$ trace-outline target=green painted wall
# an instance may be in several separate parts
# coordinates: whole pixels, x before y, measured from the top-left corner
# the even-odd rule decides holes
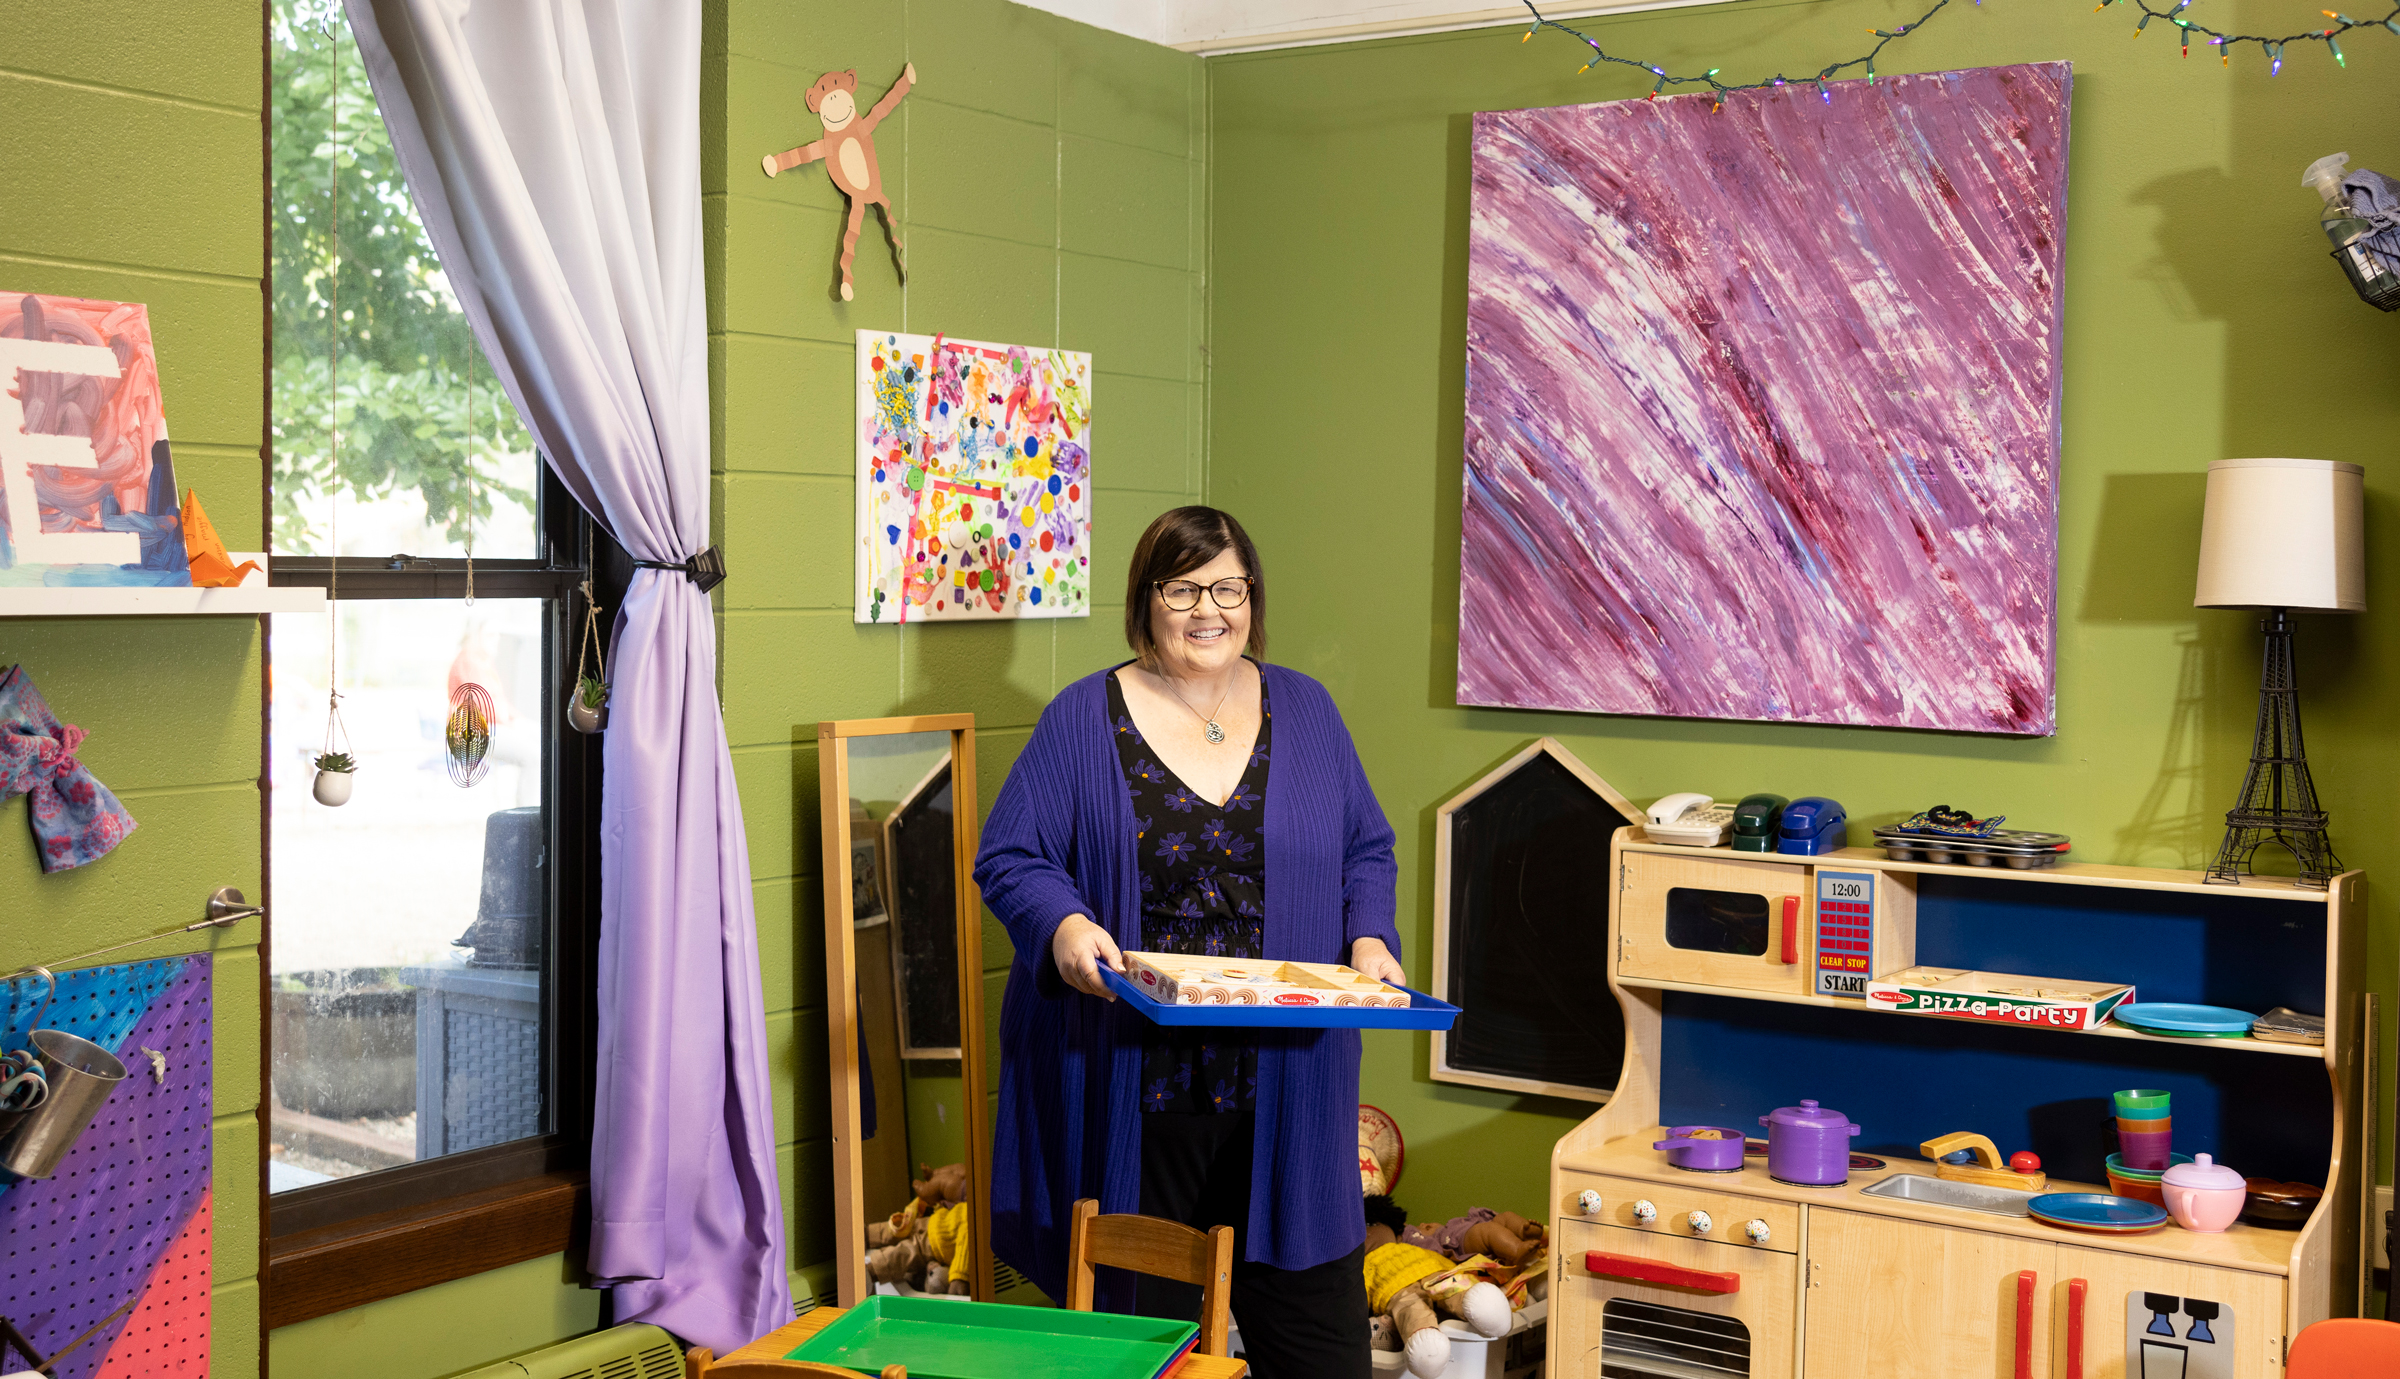
[[[9,50],[0,74],[0,292],[39,292],[148,303],[179,481],[204,493],[219,531],[237,550],[260,544],[262,308],[259,9],[236,0],[195,0],[175,6],[123,8],[102,25],[70,7],[24,3],[0,5]],[[21,798],[0,807],[0,971],[195,920],[209,891],[228,884],[259,893],[258,732],[263,638],[256,618],[0,621],[0,666],[19,661],[61,717],[90,731],[80,756],[124,801],[140,829],[100,863],[55,876],[41,874]],[[258,923],[252,920],[215,935],[215,1144],[211,1371],[254,1372],[258,1355]],[[128,951],[132,960],[202,947],[189,942]]]
[[[1649,84],[1630,73],[1580,76],[1573,40],[1506,29],[1212,59],[1212,499],[1248,522],[1276,578],[1277,657],[1324,680],[1342,705],[1401,841],[1401,924],[1412,974],[1429,976],[1435,808],[1534,736],[1552,733],[1636,802],[1683,789],[1832,794],[1875,825],[1942,801],[2073,834],[2082,860],[2193,868],[2212,850],[2246,758],[2260,660],[2251,618],[2189,608],[2204,465],[2223,456],[2300,455],[2363,462],[2370,473],[2371,612],[2307,620],[2299,645],[2310,745],[2344,860],[2388,878],[2400,875],[2400,851],[2381,805],[2400,745],[2388,726],[2400,581],[2389,436],[2400,419],[2400,326],[2355,301],[2328,260],[2299,170],[2319,154],[2347,148],[2361,166],[2400,169],[2400,44],[2355,42],[2348,72],[2296,47],[2283,77],[2178,56],[2169,38],[2129,44],[2130,22],[2077,5],[1954,5],[1881,64],[1892,72],[2070,59],[2075,65],[2068,236],[2056,735],[2048,740],[1475,710],[1455,705],[1470,116],[1476,111],[1640,97]],[[1370,1039],[1364,1094],[1398,1116],[1411,1146],[1403,1199],[1423,1215],[1541,1203],[1549,1145],[1585,1108],[1430,1082],[1426,1040]],[[1683,70],[1721,66],[1732,81],[1815,67],[1860,52],[1865,29],[1914,20],[1922,6],[1876,0],[1658,11],[1589,23],[1607,46]],[[2392,1000],[2397,878],[2374,892],[2373,985]],[[2297,10],[2234,2],[2211,18],[2255,33],[2304,21]]]
[[[830,1173],[815,724],[826,719],[969,710],[978,716],[979,796],[986,808],[1042,707],[1059,687],[1122,656],[1120,571],[1134,538],[1158,511],[1197,499],[1204,477],[1205,72],[1198,59],[996,0],[920,0],[874,5],[726,0],[709,8],[703,116],[717,511],[732,577],[721,592],[723,701],[748,829],[775,1078],[778,1151],[795,1268],[830,1259]],[[904,628],[854,625],[850,610],[855,336],[864,327],[1084,350],[1094,354],[1096,607],[1090,618]],[[871,104],[912,59],[919,82],[877,135],[878,159],[908,247],[909,279],[899,281],[872,213],[860,241],[853,303],[833,295],[845,202],[814,165],[766,180],[758,159],[819,137],[803,93],[823,70],[857,68],[862,104]],[[1006,941],[986,942],[988,1010],[995,1024]]]

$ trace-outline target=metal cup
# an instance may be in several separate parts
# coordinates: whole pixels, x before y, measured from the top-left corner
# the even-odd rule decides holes
[[[0,1168],[26,1179],[49,1179],[118,1083],[126,1076],[126,1068],[107,1048],[56,1029],[36,1029],[28,1040],[41,1062],[49,1086],[43,1103],[28,1111],[0,1145]]]

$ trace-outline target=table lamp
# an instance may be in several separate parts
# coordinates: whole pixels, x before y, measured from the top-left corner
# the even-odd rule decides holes
[[[2262,845],[2275,841],[2290,851],[2300,866],[2299,884],[2322,889],[2343,867],[2327,842],[2327,815],[2319,805],[2305,756],[2295,685],[2292,612],[2305,611],[2356,613],[2364,610],[2363,468],[2355,464],[2305,459],[2218,460],[2208,471],[2195,607],[2263,609],[2266,658],[2252,756],[2239,799],[2226,816],[2227,832],[2205,880],[2233,885],[2252,872],[2252,858]]]

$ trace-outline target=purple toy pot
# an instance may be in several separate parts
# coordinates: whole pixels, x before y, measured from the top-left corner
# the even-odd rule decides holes
[[[1804,1186],[1835,1186],[1847,1182],[1850,1149],[1849,1140],[1861,1133],[1861,1127],[1850,1123],[1842,1113],[1821,1108],[1816,1100],[1802,1100],[1797,1107],[1783,1107],[1760,1119],[1760,1124],[1769,1128],[1768,1168],[1772,1178]]]
[[[1666,1151],[1667,1162],[1672,1166],[1697,1171],[1724,1172],[1738,1170],[1743,1166],[1745,1141],[1741,1132],[1716,1127],[1687,1126],[1671,1128],[1669,1138],[1654,1143],[1652,1148]],[[1709,1137],[1695,1138],[1695,1132],[1713,1131]]]

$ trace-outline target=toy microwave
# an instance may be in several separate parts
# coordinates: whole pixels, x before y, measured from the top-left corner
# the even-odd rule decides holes
[[[1839,802],[1828,798],[1811,796],[1792,801],[1781,813],[1778,850],[1782,854],[1818,855],[1837,851],[1846,846],[1846,812]]]

